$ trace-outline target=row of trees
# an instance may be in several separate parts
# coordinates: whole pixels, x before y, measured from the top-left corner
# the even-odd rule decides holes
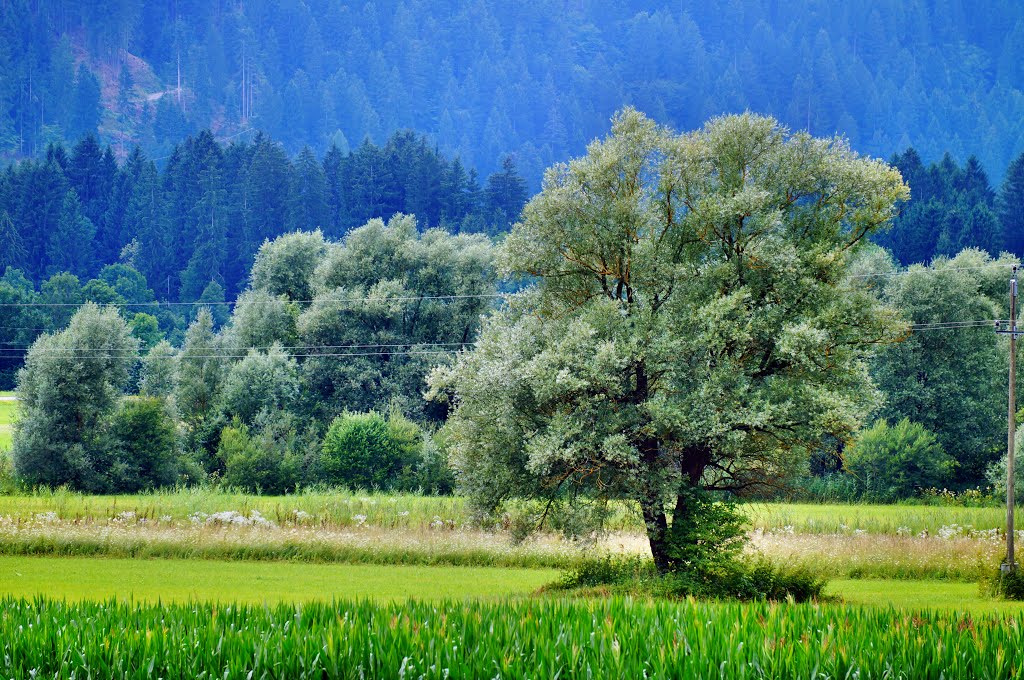
[[[231,135],[256,126],[284,142],[293,154],[307,144],[322,152],[335,140],[359,144],[368,135],[379,144],[396,129],[409,128],[428,132],[444,152],[486,172],[500,169],[501,154],[517,152],[524,172],[536,190],[543,168],[582,150],[623,102],[633,102],[659,119],[688,129],[723,111],[770,111],[791,128],[821,134],[844,133],[858,150],[884,158],[913,144],[929,159],[949,150],[960,160],[977,149],[986,168],[1003,168],[1024,149],[1022,74],[1018,56],[1024,49],[1024,10],[1013,0],[990,1],[981,13],[967,0],[828,3],[800,0],[780,8],[775,1],[687,0],[677,3],[542,0],[511,4],[497,0],[351,3],[304,0],[256,3],[165,3],[128,0],[116,3],[69,3],[63,0],[8,0],[0,8],[0,154],[39,155],[51,141],[95,130],[125,150],[139,142],[152,156],[162,156],[184,136],[215,124]]]
[[[349,153],[332,146],[321,160],[308,147],[291,160],[280,145],[259,134],[250,142],[219,143],[207,131],[174,147],[161,170],[137,148],[120,166],[111,148],[103,148],[89,135],[69,151],[59,144],[49,147],[44,160],[15,163],[0,174],[0,269],[19,268],[36,285],[52,274],[64,272],[88,279],[105,265],[121,261],[133,263],[161,300],[196,301],[213,280],[232,298],[242,289],[257,250],[263,242],[288,231],[320,229],[333,239],[374,217],[388,217],[396,213],[416,213],[424,227],[444,225],[451,230],[493,234],[505,230],[527,201],[527,189],[511,158],[482,185],[475,171],[444,157],[422,137],[407,132],[394,134],[383,147],[368,142]]]
[[[475,338],[475,316],[492,307],[494,278],[489,245],[481,237],[447,236],[433,230],[419,236],[411,217],[385,224],[375,221],[350,233],[342,245],[329,243],[319,232],[288,234],[264,245],[257,255],[248,288],[231,311],[217,287],[206,290],[204,305],[160,306],[140,273],[125,264],[108,266],[84,285],[72,274],[53,275],[36,291],[21,273],[10,268],[0,280],[0,298],[8,324],[0,329],[0,375],[9,388],[35,339],[46,333],[62,332],[81,304],[113,305],[145,360],[143,371],[130,354],[126,391],[162,397],[173,396],[183,375],[190,379],[189,397],[178,410],[190,426],[192,450],[215,447],[218,431],[237,418],[253,437],[263,435],[257,422],[268,404],[286,405],[299,417],[325,423],[339,412],[398,411],[420,422],[441,423],[445,411],[420,399],[428,367]],[[982,484],[1003,453],[1006,346],[996,341],[986,321],[1006,316],[1006,275],[1016,257],[993,258],[977,248],[903,270],[885,249],[866,248],[853,266],[855,280],[920,328],[899,343],[878,350],[868,364],[872,379],[886,397],[872,416],[893,425],[905,420],[924,428],[950,465],[922,464],[920,475],[901,471],[907,482],[880,490],[876,483],[894,476],[873,474],[874,484],[856,468],[845,493],[867,493],[886,498],[904,497],[929,486],[967,487]],[[837,439],[829,439],[811,456],[812,475],[845,474],[849,457]],[[466,294],[477,297],[419,301],[411,315],[409,297]],[[330,274],[325,260],[345,262]],[[220,397],[202,396],[205,383]],[[182,351],[196,355],[182,365]],[[205,347],[217,347],[216,356],[210,357]],[[88,347],[75,339],[69,347]],[[328,303],[337,293],[346,299]],[[892,465],[880,454],[883,468]]]
[[[386,224],[378,219],[348,233],[341,242],[327,241],[320,232],[296,232],[265,243],[256,256],[248,287],[221,329],[209,307],[200,305],[178,349],[165,339],[147,348],[122,314],[128,308],[85,304],[62,331],[44,336],[32,345],[18,383],[23,409],[14,449],[15,471],[29,484],[67,485],[95,491],[123,491],[215,476],[237,486],[279,492],[310,482],[450,491],[452,478],[430,434],[445,418],[445,409],[422,401],[425,378],[432,366],[473,341],[483,312],[495,303],[496,281],[491,243],[483,235],[452,235],[438,229],[420,232],[413,217],[397,216]],[[148,437],[138,429],[147,424],[173,437]],[[125,391],[137,392],[140,397],[121,398]]]

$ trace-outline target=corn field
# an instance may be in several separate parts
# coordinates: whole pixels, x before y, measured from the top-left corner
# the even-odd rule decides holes
[[[110,602],[69,604],[59,600],[0,600],[0,676],[7,678],[506,678],[1000,678],[1014,677],[1021,662],[1014,657],[1023,644],[1022,619],[900,612],[891,609],[809,605],[537,599],[506,602],[378,605],[366,602],[341,602],[277,607],[209,605],[149,606]]]

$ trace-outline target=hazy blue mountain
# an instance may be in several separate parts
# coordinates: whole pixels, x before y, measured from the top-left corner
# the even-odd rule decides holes
[[[123,158],[135,142],[157,159],[188,134],[210,127],[222,141],[260,128],[294,154],[306,144],[322,154],[332,142],[355,148],[368,136],[380,145],[398,128],[427,133],[443,153],[487,174],[500,169],[503,155],[512,151],[534,190],[545,165],[581,152],[586,142],[604,131],[612,111],[629,102],[661,121],[687,129],[716,114],[752,109],[818,135],[840,132],[860,151],[888,158],[912,145],[926,161],[939,160],[947,150],[960,162],[975,153],[995,182],[1024,145],[1024,3],[1014,0],[975,3],[964,0],[687,0],[676,2],[581,0],[392,0],[348,3],[329,0],[253,0],[244,2],[105,0],[8,0],[0,5],[0,147],[5,158],[40,154],[55,138],[73,141],[95,129]]]

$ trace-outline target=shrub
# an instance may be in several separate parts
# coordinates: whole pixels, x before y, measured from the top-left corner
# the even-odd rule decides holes
[[[553,590],[606,589],[616,593],[674,599],[690,597],[780,601],[790,599],[799,602],[821,599],[826,581],[803,567],[778,566],[765,558],[743,558],[716,565],[711,571],[702,568],[659,575],[651,560],[638,557],[605,556],[586,560],[565,574]]]
[[[1024,600],[1024,573],[1019,566],[1015,571],[1004,572],[1001,568],[996,571],[988,578],[982,580],[981,586],[982,592],[988,596],[1017,601]]]
[[[237,420],[222,431],[217,455],[224,461],[224,482],[228,486],[248,491],[279,495],[295,489],[299,479],[301,462],[286,445],[281,446],[268,430],[258,436],[252,436],[248,427]]]
[[[388,420],[375,411],[363,414],[346,412],[332,422],[324,439],[320,462],[324,482],[356,488],[402,489],[411,487],[415,481],[413,470],[422,457],[422,434],[414,423],[394,412]]]
[[[1007,457],[1005,453],[986,470],[987,480],[992,488],[992,493],[996,498],[1005,499],[1007,487]],[[1024,427],[1018,426],[1015,442],[1015,494],[1017,503],[1024,502]]]
[[[948,482],[955,466],[954,460],[943,450],[935,435],[919,424],[905,418],[892,427],[884,420],[880,420],[862,433],[852,446],[845,451],[844,460],[846,469],[857,478],[860,487],[866,496],[883,501],[892,501],[916,495],[920,489],[941,486]]]
[[[133,493],[143,490],[172,485],[176,482],[179,468],[179,448],[174,422],[168,413],[162,400],[154,398],[125,399],[111,419],[107,437],[107,453],[109,466],[106,472],[108,491],[115,493]]]

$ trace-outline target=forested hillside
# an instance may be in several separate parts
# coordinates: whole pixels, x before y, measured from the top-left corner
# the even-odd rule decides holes
[[[692,129],[710,116],[749,109],[774,115],[791,127],[822,135],[845,133],[856,150],[887,158],[913,145],[925,161],[938,161],[947,150],[962,164],[972,152],[995,179],[1024,148],[1024,5],[1013,0],[986,2],[983,9],[966,0],[853,1],[844,3],[710,0],[604,2],[599,0],[472,1],[342,3],[325,0],[268,0],[242,3],[125,1],[78,3],[61,0],[9,0],[0,5],[0,145],[5,158],[43,154],[49,142],[96,132],[124,157],[136,142],[153,158],[163,157],[186,135],[210,127],[220,139],[264,131],[294,154],[306,145],[323,154],[333,141],[343,150],[357,147],[368,136],[380,145],[396,130],[408,128],[428,134],[443,153],[487,174],[500,168],[503,153],[517,153],[520,170],[536,190],[544,167],[578,153],[604,129],[613,110],[628,103],[679,129]]]
[[[0,174],[0,274],[8,267],[19,269],[36,285],[60,272],[86,279],[95,275],[106,265],[119,262],[135,265],[161,300],[197,300],[211,282],[232,299],[243,288],[255,254],[263,241],[292,230],[319,229],[333,239],[374,217],[389,218],[397,213],[415,214],[422,228],[442,226],[451,231],[495,234],[508,228],[528,198],[527,187],[511,159],[483,182],[474,170],[440,155],[426,140],[411,133],[396,133],[381,147],[368,142],[346,153],[333,146],[320,159],[307,147],[291,159],[280,144],[258,133],[251,144],[240,139],[224,145],[206,131],[175,146],[160,169],[137,148],[120,164],[109,146],[104,149],[89,135],[71,149],[53,144],[42,159],[16,162]]]

